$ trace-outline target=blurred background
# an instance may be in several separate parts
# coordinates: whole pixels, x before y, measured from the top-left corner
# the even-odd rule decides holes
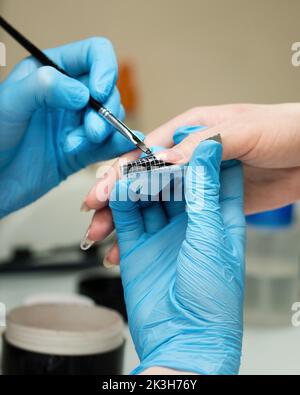
[[[132,0],[88,0],[84,2],[77,0],[0,0],[0,13],[41,48],[52,47],[91,36],[105,36],[111,40],[116,50],[120,66],[119,85],[128,116],[128,124],[146,133],[178,114],[194,106],[238,102],[273,103],[299,101],[300,83],[300,67],[294,67],[291,62],[293,42],[300,41],[299,30],[300,0],[154,0],[150,1]],[[95,168],[89,168],[72,177],[35,204],[0,222],[0,300],[10,308],[23,302],[29,295],[42,292],[60,293],[79,292],[94,298],[98,303],[109,303],[111,289],[118,289],[120,301],[113,307],[123,311],[118,273],[111,275],[104,285],[107,271],[99,267],[109,240],[87,254],[79,252],[78,245],[91,217],[78,211],[86,193],[95,181]],[[249,219],[249,235],[247,267],[246,325],[241,373],[300,374],[300,328],[291,326],[292,304],[299,300],[299,249],[300,229],[298,225],[298,205]],[[0,67],[1,79],[5,78],[15,64],[28,54],[21,47],[0,30],[0,41],[6,45],[7,67]],[[137,360],[129,338],[126,348],[125,371],[129,372]],[[82,285],[80,281],[89,277],[95,281],[90,288]],[[112,275],[115,280],[114,285],[107,285]]]

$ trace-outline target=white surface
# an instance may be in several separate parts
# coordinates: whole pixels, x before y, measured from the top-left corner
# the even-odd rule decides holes
[[[296,328],[290,327],[284,327],[282,328],[246,328],[245,331],[241,374],[272,374],[276,375],[285,374],[300,374],[300,327]],[[51,273],[38,274],[28,273],[15,276],[3,275],[0,276],[0,301],[6,304],[7,308],[9,309],[20,304],[29,294],[43,292],[74,292],[78,275],[75,273]],[[135,351],[127,329],[126,334],[127,339],[125,355],[125,363],[124,373],[128,373],[139,363]]]

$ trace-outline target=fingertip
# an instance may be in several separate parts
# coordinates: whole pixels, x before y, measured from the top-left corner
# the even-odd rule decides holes
[[[134,144],[120,133],[114,130],[113,130],[109,137],[108,138],[107,142],[108,146],[113,147],[113,156],[111,155],[107,158],[110,159],[113,157],[117,157],[124,154],[134,150],[137,148]]]
[[[111,69],[106,69],[102,67],[102,62],[100,66],[99,63],[101,62],[96,62],[93,66],[91,72],[93,76],[90,82],[90,91],[93,97],[103,103],[108,99],[112,92],[116,84],[117,78],[117,70],[113,68]]]
[[[95,111],[93,109],[89,109],[85,116],[85,121],[86,133],[91,142],[96,143],[102,143],[114,130],[112,126],[103,118]],[[112,93],[108,99],[105,103],[105,107],[113,114],[119,116],[120,113],[123,117],[125,115],[122,111],[120,103],[120,95],[117,89],[114,89]]]
[[[139,189],[138,185],[126,178],[122,178],[117,181],[115,185],[110,194],[109,201],[109,206],[113,212],[127,212],[128,216],[130,215],[131,211],[136,209],[136,205],[140,198]]]
[[[61,74],[61,78],[63,78],[63,84],[62,88],[63,92],[59,89],[59,94],[61,94],[61,98],[65,98],[68,102],[65,106],[71,110],[79,110],[87,106],[89,100],[90,94],[88,88],[84,84],[77,80]]]
[[[190,220],[195,214],[197,215],[201,212],[214,211],[219,208],[220,178],[220,168],[222,157],[222,145],[218,142],[211,140],[204,140],[195,149],[185,173],[185,191],[186,209]]]
[[[74,154],[75,152],[79,151],[86,142],[86,138],[84,134],[83,129],[84,128],[80,127],[79,128],[71,132],[67,135],[63,145],[63,150],[66,154],[70,154],[70,153]]]
[[[97,185],[96,183],[90,190],[86,196],[84,200],[84,203],[91,209],[99,209],[98,204],[97,206],[98,201],[97,203],[96,193]]]
[[[214,140],[204,140],[196,147],[193,153],[190,163],[195,163],[201,165],[206,165],[210,162],[215,163],[216,166],[220,167],[222,158],[222,144]]]
[[[115,241],[111,249],[107,252],[106,257],[106,258],[110,263],[113,266],[119,265],[120,263],[120,253],[118,245],[116,241]]]
[[[128,201],[129,180],[125,178],[116,181],[115,185],[111,191],[109,198],[109,206],[112,210],[113,212],[118,206],[120,201],[124,201],[124,202]]]
[[[113,224],[111,212],[106,206],[104,209],[101,209],[95,212],[92,219],[91,224],[89,228],[89,238],[92,240],[96,241],[100,241],[107,237],[113,230]]]
[[[32,97],[31,99],[35,107],[40,107],[47,105],[50,107],[67,109],[68,110],[79,110],[83,108],[87,105],[89,98],[89,91],[86,86],[79,81],[75,79],[63,74],[51,66],[42,66],[23,80],[26,85],[26,82],[31,93]]]
[[[79,82],[76,90],[76,98],[74,101],[74,105],[76,108],[74,109],[81,109],[87,106],[88,102],[89,102],[90,94],[88,88],[83,84]]]
[[[152,153],[155,154],[159,154],[157,153],[162,152],[166,150],[166,148],[161,146],[150,146],[152,147],[148,147],[150,148]],[[147,156],[149,155],[143,152],[141,156],[142,158]]]
[[[108,136],[110,132],[110,126],[92,109],[91,109],[87,111],[87,112],[84,119],[84,123],[86,132],[86,137],[93,143],[100,143],[104,141]]]

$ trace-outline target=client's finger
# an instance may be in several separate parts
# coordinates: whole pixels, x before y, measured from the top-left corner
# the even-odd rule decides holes
[[[110,268],[119,265],[120,261],[120,254],[117,240],[115,240],[112,247],[107,251],[103,260],[103,264],[106,268]]]
[[[251,105],[240,105],[232,104],[228,105],[201,107],[197,107],[187,111],[162,125],[146,136],[145,140],[146,146],[163,146],[168,148],[174,145],[173,137],[175,130],[185,125],[194,126],[199,125],[212,127],[229,119],[249,108]],[[107,205],[108,200],[104,199],[98,200],[97,196],[97,192],[103,190],[105,195],[109,195],[115,182],[119,175],[119,160],[117,160],[113,166],[113,170],[109,172],[107,180],[100,180],[90,191],[85,200],[83,205],[86,211],[89,209],[98,209]],[[137,159],[140,155],[140,150],[134,150],[129,153],[122,155],[120,159],[129,161]],[[206,138],[216,134],[214,130],[208,129],[200,132],[204,141]],[[190,147],[189,140],[185,143],[189,148],[185,156],[190,157],[194,149],[200,140],[196,137],[196,144],[192,144],[192,152]],[[169,156],[174,152],[176,158],[176,151],[170,150]],[[178,162],[169,158],[170,162]],[[183,149],[184,154],[186,150],[184,144]]]
[[[95,212],[90,225],[86,233],[81,242],[81,247],[84,251],[88,249],[97,241],[102,240],[108,236],[112,232],[114,227],[112,219],[111,211],[108,206],[100,210]]]
[[[113,165],[109,167],[104,169],[104,173],[93,187],[89,192],[84,201],[82,207],[82,211],[87,211],[93,209],[97,210],[106,206],[107,206],[109,197],[111,192],[115,186],[116,182],[120,177],[120,166],[123,162],[127,161],[131,161],[137,159],[140,155],[140,151],[134,150],[125,155],[122,156],[121,159],[116,160]]]

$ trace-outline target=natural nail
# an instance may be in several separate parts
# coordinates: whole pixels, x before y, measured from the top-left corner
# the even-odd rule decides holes
[[[85,202],[83,202],[80,208],[80,212],[89,212],[91,210]]]
[[[184,159],[183,155],[181,151],[175,148],[174,148],[167,151],[164,151],[156,154],[156,157],[167,162],[178,162],[183,160]]]
[[[86,234],[87,235],[85,235],[80,244],[80,248],[85,251],[89,249],[95,242],[96,241],[91,240],[88,238],[89,232],[88,230]]]
[[[115,265],[111,263],[108,259],[108,255],[107,253],[104,257],[103,262],[103,266],[106,268],[113,268]]]

